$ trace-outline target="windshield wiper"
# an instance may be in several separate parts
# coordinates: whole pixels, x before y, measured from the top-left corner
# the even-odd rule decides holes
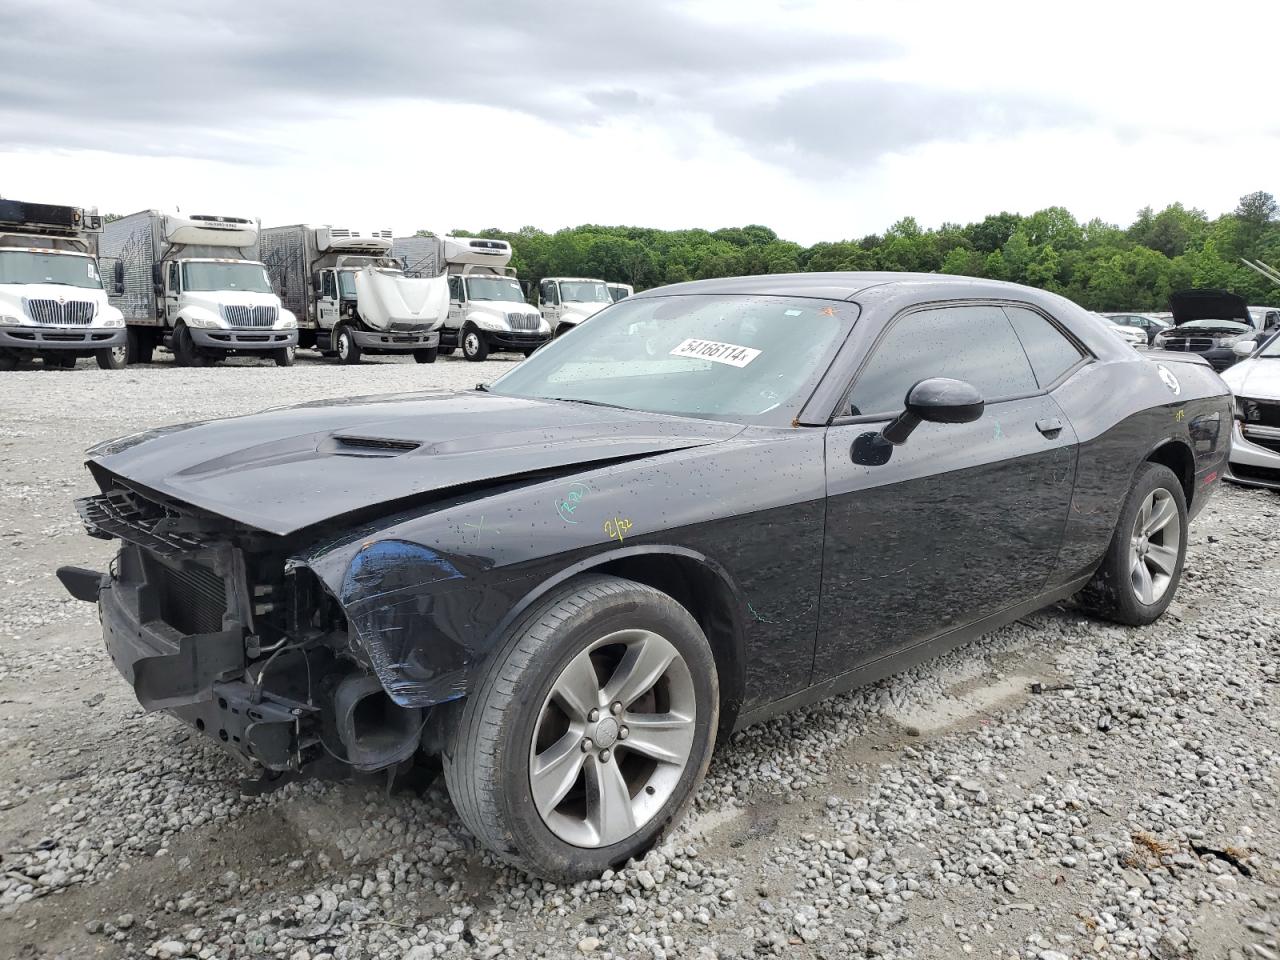
[[[631,409],[622,405],[614,404],[598,401],[574,398],[549,397],[551,401],[566,402],[624,410]]]

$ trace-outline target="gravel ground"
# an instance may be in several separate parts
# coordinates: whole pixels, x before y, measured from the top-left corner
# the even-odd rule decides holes
[[[295,784],[264,798],[241,797],[236,766],[174,719],[143,714],[104,654],[92,608],[67,599],[52,574],[59,563],[104,566],[113,546],[84,537],[70,500],[91,490],[80,453],[91,442],[151,426],[324,397],[475,384],[510,367],[505,358],[475,365],[452,359],[429,367],[391,359],[348,368],[308,360],[286,370],[241,360],[212,369],[178,370],[165,363],[122,371],[32,371],[0,374],[0,957],[322,958],[547,957],[997,957],[1057,960],[1073,957],[1280,959],[1280,496],[1226,487],[1192,528],[1185,580],[1170,615],[1152,627],[1133,631],[1089,620],[1068,605],[1043,611],[915,671],[742,732],[717,755],[688,822],[641,863],[571,888],[532,881],[478,853],[438,782],[397,794],[351,785]]]

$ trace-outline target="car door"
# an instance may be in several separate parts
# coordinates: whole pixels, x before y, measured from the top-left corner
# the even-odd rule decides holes
[[[1075,432],[1047,389],[1087,360],[1084,350],[1047,317],[1033,310],[990,304],[962,304],[910,310],[887,325],[852,382],[845,419],[834,421],[827,431],[827,512],[819,636],[813,679],[816,683],[968,624],[1038,595],[1055,565],[1070,504],[1076,458]],[[919,380],[940,376],[966,381],[979,389],[987,403],[982,417],[968,424],[923,424],[879,466],[856,463],[852,450],[860,435],[876,433],[902,409],[906,392]]]
[[[553,333],[559,322],[560,312],[559,293],[557,285],[554,281],[545,280],[540,283],[540,306],[542,314]]]
[[[164,295],[166,317],[170,328],[174,325],[180,309],[181,283],[181,265],[177,260],[168,262]]]
[[[451,275],[448,280],[450,295],[450,305],[446,321],[445,328],[457,332],[461,328],[464,314],[463,295],[463,285],[461,276]]]

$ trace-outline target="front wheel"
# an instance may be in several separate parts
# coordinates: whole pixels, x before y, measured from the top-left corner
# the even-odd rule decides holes
[[[192,337],[186,325],[181,323],[175,328],[172,338],[172,350],[176,365],[187,367],[198,367],[208,365],[208,358],[196,347]]]
[[[125,344],[119,347],[102,349],[95,351],[95,359],[98,366],[102,369],[115,370],[122,369],[126,366],[128,358],[128,348]]]
[[[290,367],[294,365],[295,359],[296,347],[289,346],[273,350],[271,356],[277,366],[282,367]]]
[[[352,332],[348,327],[342,326],[333,334],[336,356],[341,363],[348,364],[357,364],[361,362],[362,354],[361,348],[356,341]]]
[[[462,352],[467,360],[477,362],[484,361],[489,354],[489,344],[486,338],[477,330],[473,328],[464,331],[462,338]]]
[[[416,362],[422,364],[429,364],[433,363],[437,360],[438,352],[438,348],[432,347],[413,351],[413,356]]]
[[[1171,602],[1180,581],[1185,557],[1188,522],[1185,496],[1181,483],[1172,471],[1164,465],[1147,462],[1137,472],[1133,486],[1122,507],[1112,541],[1099,568],[1079,597],[1085,606],[1099,616],[1127,625],[1147,625],[1159,618]]]
[[[643,853],[681,818],[709,764],[718,719],[719,693],[715,661],[703,631],[687,610],[666,594],[645,585],[611,576],[573,580],[526,615],[494,655],[465,701],[444,756],[446,782],[460,817],[477,838],[494,853],[532,874],[564,883],[589,878]]]

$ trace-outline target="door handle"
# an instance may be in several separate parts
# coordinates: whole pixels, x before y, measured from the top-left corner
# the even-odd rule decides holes
[[[1046,437],[1052,439],[1057,437],[1063,429],[1063,423],[1061,419],[1057,417],[1046,417],[1036,421],[1036,428]]]

